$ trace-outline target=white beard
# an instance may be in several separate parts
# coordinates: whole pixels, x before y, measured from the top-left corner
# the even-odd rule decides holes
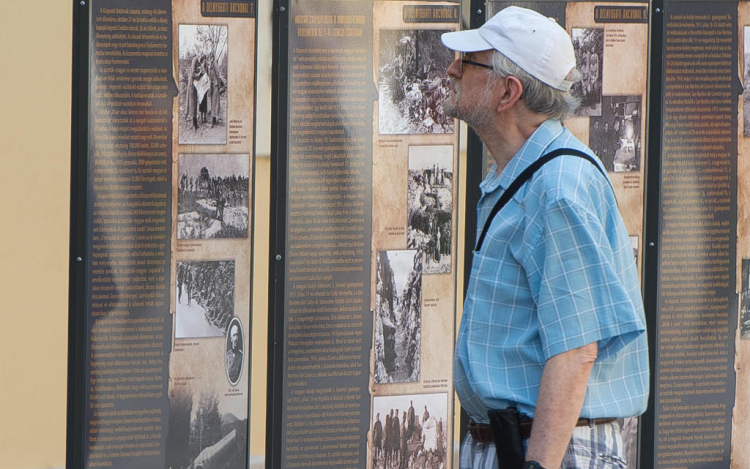
[[[479,97],[480,106],[476,106],[471,109],[463,110],[461,108],[462,93],[460,81],[454,77],[450,77],[451,84],[453,92],[443,101],[443,109],[445,114],[450,117],[454,117],[463,120],[476,130],[490,125],[492,120],[492,115],[486,107],[492,96],[492,89],[490,85],[484,89]]]
[[[460,86],[460,82],[456,79],[450,76],[450,81],[452,89],[452,92],[444,99],[443,104],[443,109],[446,116],[450,117],[461,118],[459,115],[458,104],[460,97],[461,91]]]

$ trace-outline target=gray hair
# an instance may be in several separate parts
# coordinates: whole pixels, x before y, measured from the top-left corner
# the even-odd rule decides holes
[[[525,71],[503,54],[495,50],[492,56],[493,72],[501,77],[515,76],[519,80],[523,88],[521,99],[530,110],[562,120],[574,114],[580,103],[580,98],[574,95],[570,91],[560,91],[542,82]],[[581,80],[581,73],[574,67],[568,77],[574,83]]]

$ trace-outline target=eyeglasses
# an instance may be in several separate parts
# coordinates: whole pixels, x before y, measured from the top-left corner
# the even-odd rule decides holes
[[[477,62],[464,58],[465,57],[463,53],[461,53],[460,56],[460,62],[461,66],[460,69],[463,73],[463,65],[466,64],[472,65],[492,70],[494,66],[486,64],[478,62]]]

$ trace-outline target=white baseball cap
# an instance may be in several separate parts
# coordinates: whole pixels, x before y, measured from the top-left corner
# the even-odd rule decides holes
[[[550,86],[561,91],[568,91],[573,83],[565,79],[576,64],[574,49],[569,34],[552,18],[546,17],[535,11],[511,5],[499,12],[478,29],[444,33],[441,38],[444,45],[450,49],[461,52],[476,52],[495,49],[500,52],[529,74]]]

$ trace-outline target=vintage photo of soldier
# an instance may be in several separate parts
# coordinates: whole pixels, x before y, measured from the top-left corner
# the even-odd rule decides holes
[[[176,387],[171,388],[169,393],[170,405],[169,421],[166,440],[165,467],[172,469],[222,468],[227,469],[246,469],[247,418],[239,418],[231,412],[223,409],[223,403],[215,392],[194,392],[188,386]]]
[[[589,146],[603,163],[607,171],[621,172],[640,171],[642,148],[641,104],[641,96],[603,96],[602,101],[602,113],[600,117],[591,117],[589,125]]]
[[[408,215],[407,226],[407,248],[422,250],[425,255],[424,274],[451,272],[452,223],[453,201],[453,146],[443,145],[439,146],[409,146],[408,167],[409,172],[407,198]]]
[[[241,322],[238,317],[234,317],[229,324],[226,340],[225,366],[229,383],[234,386],[238,383],[241,376],[244,359],[244,334]]]
[[[581,105],[574,115],[581,116],[600,116],[602,112],[602,82],[604,39],[604,28],[572,28],[571,33],[576,59],[576,68],[581,72],[581,80],[574,85],[573,93],[581,98]]]
[[[400,469],[404,468],[439,469],[447,467],[447,442],[448,424],[447,420],[448,396],[444,393],[374,397],[373,402],[372,419],[369,435],[371,469]]]
[[[228,29],[226,25],[198,25],[180,24],[179,29],[179,80],[178,84],[179,102],[179,144],[227,144],[227,43]]]
[[[234,315],[235,265],[233,259],[223,261],[178,261],[176,265],[175,292],[175,338],[222,337],[226,335],[228,326]]]
[[[250,185],[249,174],[250,157],[246,154],[225,154],[191,155],[180,154],[178,160],[178,178],[177,239],[244,238],[248,237],[250,219],[249,214]]]
[[[379,69],[379,134],[405,134],[454,133],[454,120],[444,114],[442,103],[450,88],[449,81],[444,72],[454,59],[454,54],[443,46],[440,41],[441,30],[380,30]]]
[[[374,361],[373,379],[376,384],[418,382],[420,378],[421,344],[421,309],[423,260],[424,252],[415,250],[396,250],[392,251],[378,251],[377,256],[375,309],[374,317]]]
[[[742,259],[741,278],[741,284],[740,329],[740,335],[742,339],[750,339],[750,259]]]

